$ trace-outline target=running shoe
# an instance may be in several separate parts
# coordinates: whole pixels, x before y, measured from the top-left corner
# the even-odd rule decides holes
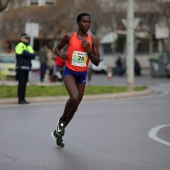
[[[64,121],[60,119],[58,119],[56,133],[60,136],[64,136],[65,132],[65,121]]]
[[[61,135],[60,137],[56,132],[56,130],[54,130],[51,134],[51,136],[55,139],[56,143],[57,146],[60,147],[64,147],[64,142]]]

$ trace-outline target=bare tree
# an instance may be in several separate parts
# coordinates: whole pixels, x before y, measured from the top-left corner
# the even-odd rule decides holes
[[[101,4],[98,3],[98,1],[86,0],[57,0],[55,4],[51,6],[38,6],[33,8],[25,7],[19,8],[19,10],[9,10],[3,12],[4,21],[3,28],[3,35],[6,39],[10,39],[15,40],[18,38],[20,33],[24,31],[26,22],[35,22],[39,23],[39,39],[55,39],[59,40],[66,32],[74,31],[77,29],[76,20],[77,15],[82,12],[88,12],[92,17],[91,33],[101,38],[105,33],[115,30],[113,29],[117,29],[121,30],[126,28],[123,25],[121,20],[126,18],[126,0],[113,1],[112,8],[111,6],[110,11],[103,11]],[[151,35],[154,33],[154,23],[156,22],[157,16],[154,12],[147,13],[140,11],[140,7],[136,12],[136,16],[138,15],[146,25],[150,25],[148,29]],[[0,0],[0,5],[5,4],[11,0]],[[142,0],[147,2],[153,0]],[[138,2],[138,0],[135,1]]]
[[[10,0],[0,0],[0,13],[7,8],[8,4],[9,4]]]
[[[2,14],[2,11],[6,9],[10,0],[0,0],[0,46],[0,51],[3,50],[2,44],[4,43],[1,42],[2,40],[2,34],[3,22],[1,16],[2,18],[1,12]]]
[[[152,0],[145,0],[142,2],[138,0],[137,0],[138,4],[137,2],[136,12],[135,13],[136,17],[140,19],[140,21],[139,25],[137,29],[139,31],[144,31],[148,33],[149,47],[149,53],[152,53],[153,51],[153,40],[155,33],[155,26],[158,22],[160,17],[160,11],[157,3],[156,3]]]
[[[101,29],[103,27],[107,28],[105,30],[111,26],[111,14],[109,13],[104,13],[101,8],[99,3],[96,1],[87,0],[83,1],[67,0],[59,0],[52,6],[45,7],[43,6],[33,8],[23,7],[19,9],[21,10],[12,10],[4,13],[5,22],[4,23],[4,31],[3,35],[7,38],[10,38],[15,39],[17,35],[18,37],[19,32],[24,31],[26,21],[27,22],[38,22],[40,26],[40,36],[41,38],[45,38],[50,37],[54,39],[59,39],[67,32],[74,31],[77,29],[76,22],[76,18],[79,13],[84,12],[90,13],[92,17],[92,21],[91,32],[95,35],[97,35],[102,32]],[[16,34],[9,35],[9,29],[10,29],[13,28],[13,33],[15,33]],[[15,18],[15,20],[12,19]]]
[[[166,39],[168,40],[166,44],[165,43],[166,47],[165,47],[168,52],[170,52],[170,2],[168,1],[166,2],[160,2],[159,5],[162,16],[164,20],[169,31],[169,37]]]

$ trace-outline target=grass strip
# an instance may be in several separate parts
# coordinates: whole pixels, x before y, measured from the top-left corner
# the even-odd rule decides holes
[[[26,96],[29,97],[39,97],[56,96],[67,96],[68,94],[66,90],[64,85],[54,86],[43,86],[29,85],[31,86],[27,86],[26,92]],[[86,86],[85,93],[85,95],[101,94],[112,93],[117,93],[126,92],[126,87],[124,86]],[[17,96],[17,86],[14,86],[0,85],[0,98],[16,98]],[[147,89],[147,87],[145,86],[136,86],[138,87],[134,87],[134,91],[139,91]]]

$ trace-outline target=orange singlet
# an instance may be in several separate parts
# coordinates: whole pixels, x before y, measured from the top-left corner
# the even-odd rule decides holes
[[[72,70],[78,72],[80,72],[87,71],[88,67],[89,59],[88,55],[84,48],[83,46],[82,48],[81,41],[83,40],[79,40],[77,37],[77,32],[74,32],[69,42],[68,49],[68,59],[66,61],[66,67],[67,67]],[[86,39],[90,44],[90,49],[92,49],[91,35],[90,37],[89,33]]]

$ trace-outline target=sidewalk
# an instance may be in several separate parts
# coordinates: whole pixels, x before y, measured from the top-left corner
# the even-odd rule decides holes
[[[37,85],[41,86],[39,85],[44,86],[48,86],[61,85],[62,83],[61,82],[57,82],[53,83],[49,82],[50,83],[45,82],[41,83],[42,82],[31,83],[33,82],[28,82],[27,85],[35,85],[39,86]],[[6,80],[0,80],[0,85],[5,85],[12,86],[16,85],[17,87],[18,83],[19,82],[12,80],[14,81]]]

